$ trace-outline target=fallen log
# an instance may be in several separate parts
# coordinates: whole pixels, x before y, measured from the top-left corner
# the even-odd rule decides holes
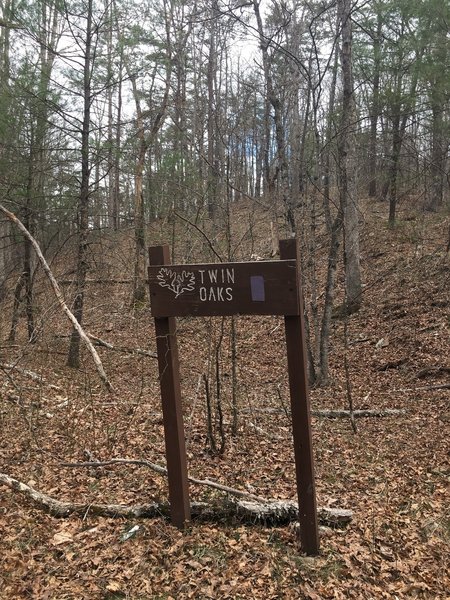
[[[377,417],[388,417],[406,414],[406,410],[402,409],[364,409],[360,410],[351,411],[347,410],[313,410],[312,413],[315,416],[325,418],[350,418],[352,413],[354,418]]]
[[[352,411],[354,418],[375,417],[385,417],[398,416],[406,413],[406,409],[360,409]],[[351,411],[342,409],[343,410],[312,410],[311,414],[316,417],[321,418],[350,418],[351,414]],[[252,412],[260,412],[270,414],[279,414],[286,413],[285,409],[277,408],[267,407],[265,408],[253,408]],[[250,409],[243,409],[242,412],[249,413]],[[290,412],[288,409],[287,413],[290,417]]]
[[[426,367],[420,370],[416,374],[417,379],[423,379],[429,376],[434,376],[444,374],[450,374],[450,366],[429,366],[431,367]]]
[[[441,384],[422,386],[415,387],[409,388],[398,388],[391,391],[393,392],[406,392],[429,391],[434,391],[446,389],[450,389],[450,383],[445,383],[447,384]]]
[[[14,491],[24,495],[37,508],[55,517],[64,518],[76,514],[84,517],[88,514],[116,518],[146,518],[169,517],[170,509],[169,504],[153,502],[143,505],[99,504],[91,503],[76,503],[57,500],[43,493],[28,485],[0,472],[0,482]],[[229,501],[213,504],[195,502],[191,503],[191,513],[193,518],[199,520],[222,520],[226,518],[249,524],[262,523],[269,525],[282,525],[298,520],[298,506],[296,502],[287,500],[267,500],[263,502],[244,500]],[[347,525],[352,519],[353,515],[351,510],[324,507],[318,509],[318,517],[321,524],[335,527]]]

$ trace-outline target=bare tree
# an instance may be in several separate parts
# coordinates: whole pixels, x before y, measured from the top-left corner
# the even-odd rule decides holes
[[[355,183],[355,134],[354,130],[356,121],[352,65],[352,30],[351,13],[352,7],[351,0],[338,0],[338,16],[341,33],[342,106],[341,120],[338,136],[338,174],[340,209],[343,217],[344,237],[344,252],[345,286],[346,299],[344,308],[347,313],[351,313],[360,309],[362,298],[362,290],[360,268],[359,233],[359,213]]]
[[[94,38],[96,33],[93,29],[93,0],[87,0],[86,12],[83,16],[86,24],[83,51],[83,86],[82,90],[83,102],[83,111],[81,135],[81,174],[80,191],[78,201],[78,242],[76,276],[76,291],[73,306],[73,312],[78,323],[82,323],[84,303],[86,279],[88,268],[88,259],[89,201],[90,192],[89,188],[90,172],[90,161],[89,138],[91,123],[91,114],[92,92],[91,82],[94,54]],[[78,369],[80,365],[80,332],[75,328],[71,334],[67,365]]]

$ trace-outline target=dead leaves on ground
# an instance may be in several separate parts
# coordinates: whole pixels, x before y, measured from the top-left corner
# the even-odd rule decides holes
[[[403,408],[406,413],[395,418],[360,420],[356,436],[346,420],[313,420],[313,431],[319,504],[353,509],[355,521],[345,530],[331,530],[323,534],[320,556],[313,559],[299,555],[295,527],[269,529],[225,524],[195,524],[182,535],[162,519],[135,522],[91,517],[56,520],[34,509],[8,489],[0,488],[0,595],[2,599],[82,600],[259,599],[313,600],[446,599],[450,585],[449,570],[450,514],[448,506],[449,463],[449,390],[413,391],[421,383],[417,376],[424,368],[431,383],[448,382],[448,373],[439,367],[448,364],[449,346],[448,296],[449,278],[432,224],[420,252],[397,231],[382,230],[378,216],[368,213],[363,248],[367,292],[361,311],[350,318],[348,351],[355,409]],[[137,467],[78,471],[60,468],[59,462],[84,460],[86,449],[98,460],[128,456],[162,463],[164,452],[156,360],[146,357],[124,356],[101,349],[103,362],[118,392],[115,402],[105,396],[87,362],[78,374],[64,367],[66,342],[44,331],[42,344],[28,350],[12,380],[5,376],[0,382],[0,469],[64,501],[141,503],[168,498],[166,480]],[[179,319],[178,326],[190,474],[212,479],[268,497],[295,498],[292,447],[287,409],[288,403],[283,330],[279,318],[238,320],[240,430],[237,439],[230,436],[230,344],[222,347],[221,364],[227,443],[224,457],[212,456],[207,445],[204,396],[197,383],[207,364],[207,328],[202,320]],[[106,304],[97,285],[89,299],[89,330],[120,345],[154,350],[153,329],[147,314],[126,314],[122,292],[110,293]],[[311,391],[314,409],[345,409],[346,390],[342,369],[343,336],[341,322],[335,321],[331,359],[332,385]],[[192,499],[211,500],[210,492],[192,485]],[[26,370],[40,375],[38,381],[27,376]],[[138,525],[139,529],[128,539],[126,534]]]

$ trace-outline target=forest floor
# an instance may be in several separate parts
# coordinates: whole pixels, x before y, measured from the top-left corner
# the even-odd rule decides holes
[[[215,599],[442,599],[449,598],[450,532],[449,485],[450,379],[450,256],[446,251],[449,217],[404,212],[396,229],[387,230],[384,205],[365,206],[361,243],[362,266],[365,289],[362,309],[348,319],[348,347],[345,351],[343,321],[333,320],[330,357],[331,385],[311,390],[312,409],[347,409],[347,385],[342,356],[347,352],[354,409],[400,409],[405,412],[394,417],[358,419],[355,434],[348,419],[312,418],[318,505],[352,509],[354,518],[347,527],[323,530],[319,557],[301,555],[294,526],[270,527],[229,521],[193,523],[182,533],[163,518],[126,520],[85,515],[59,519],[47,515],[14,490],[0,484],[0,599],[98,600]],[[136,504],[167,500],[167,481],[143,466],[120,465],[101,469],[66,468],[61,462],[121,458],[145,459],[164,465],[165,459],[156,359],[97,348],[116,392],[112,397],[102,386],[86,352],[79,372],[65,366],[69,330],[43,277],[39,276],[40,333],[36,344],[25,343],[25,324],[21,322],[15,344],[6,344],[10,306],[3,307],[0,385],[0,471],[60,500],[91,503]],[[274,317],[239,317],[237,327],[239,434],[231,436],[231,381],[229,321],[225,322],[220,357],[221,389],[225,426],[225,452],[219,457],[208,445],[203,374],[213,370],[211,361],[221,337],[221,319],[179,319],[178,327],[189,473],[196,478],[207,478],[268,498],[296,499],[291,430],[286,408],[289,404],[282,319]],[[130,310],[130,287],[122,284],[92,284],[89,288],[84,326],[88,332],[116,345],[155,351],[153,324],[148,307]],[[124,278],[129,272],[128,254],[106,236],[92,246],[93,277]],[[267,230],[247,242],[246,251],[266,256],[270,244]],[[178,248],[180,257],[190,261],[200,243],[192,232]],[[192,484],[191,499],[214,502],[219,493]],[[60,279],[65,279],[64,261],[72,260],[68,249],[52,264]],[[153,243],[161,243],[167,232],[155,225],[150,234]],[[124,542],[123,535],[137,524],[137,533]]]

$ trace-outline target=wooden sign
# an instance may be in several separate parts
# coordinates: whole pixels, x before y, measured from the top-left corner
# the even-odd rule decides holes
[[[151,266],[148,270],[152,313],[154,317],[185,316],[226,316],[242,314],[257,315],[299,315],[299,307],[296,260],[281,260],[276,261],[158,266]]]
[[[297,488],[301,546],[306,553],[313,555],[319,552],[318,527],[312,447],[309,393],[307,379],[306,352],[297,242],[293,239],[280,241],[280,261],[183,265],[169,265],[169,246],[150,247],[149,285],[152,312],[154,316],[161,390],[170,501],[172,522],[181,529],[190,518],[190,509],[187,466],[182,409],[175,316],[209,316],[245,314],[258,315],[284,315]]]

